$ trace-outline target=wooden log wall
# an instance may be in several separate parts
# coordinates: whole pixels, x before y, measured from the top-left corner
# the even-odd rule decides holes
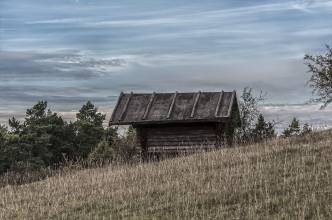
[[[219,124],[215,124],[184,125],[186,124],[180,125],[154,126],[150,127],[138,127],[137,130],[138,140],[142,147],[142,152],[151,153],[166,153],[183,152],[213,149],[223,147],[224,143],[223,126]]]

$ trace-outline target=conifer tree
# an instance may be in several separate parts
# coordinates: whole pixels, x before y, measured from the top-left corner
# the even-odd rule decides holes
[[[284,129],[283,134],[284,137],[288,137],[293,136],[300,135],[301,130],[300,128],[300,124],[299,120],[298,120],[294,117],[288,127]]]
[[[90,152],[94,149],[104,136],[103,122],[105,119],[106,115],[99,113],[97,108],[89,101],[78,111],[80,112],[76,114],[77,120],[75,124],[77,131],[77,152],[79,157],[86,158]]]
[[[255,128],[254,128],[252,133],[255,140],[255,142],[257,142],[274,137],[275,137],[275,133],[274,124],[271,122],[266,122],[262,114],[259,114]]]

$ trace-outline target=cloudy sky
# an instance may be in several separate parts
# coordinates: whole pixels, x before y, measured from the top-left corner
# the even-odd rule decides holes
[[[54,110],[62,112],[65,117],[71,117],[84,102],[91,100],[109,115],[118,95],[122,91],[150,92],[155,91],[215,91],[236,89],[240,92],[243,87],[248,86],[267,92],[267,99],[263,110],[268,117],[284,121],[293,116],[314,124],[332,125],[331,108],[318,112],[319,105],[304,105],[312,96],[310,90],[306,85],[309,75],[303,61],[304,53],[316,54],[324,52],[324,44],[332,44],[332,1],[322,0],[255,0],[251,1],[235,0],[212,0],[208,1],[184,0],[171,1],[151,0],[97,0],[0,0],[0,122],[6,121],[8,117],[13,115],[22,116],[27,108],[33,105],[37,100],[46,99]]]

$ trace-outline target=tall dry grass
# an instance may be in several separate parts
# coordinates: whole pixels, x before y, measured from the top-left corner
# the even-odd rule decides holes
[[[128,165],[93,169],[88,169],[67,174],[60,174],[42,181],[20,186],[7,186],[0,189],[0,219],[332,219],[332,132],[313,134],[305,137],[283,140],[274,140],[265,143],[244,147],[232,148],[216,151],[132,166]]]

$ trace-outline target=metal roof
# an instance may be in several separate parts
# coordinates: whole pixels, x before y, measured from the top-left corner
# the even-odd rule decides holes
[[[217,122],[229,119],[231,117],[233,106],[236,105],[236,111],[238,111],[237,105],[236,92],[208,92],[186,93],[152,93],[148,94],[144,93],[121,93],[119,97],[111,118],[110,123],[114,125],[135,124],[173,123],[180,122],[193,122],[206,121]]]

